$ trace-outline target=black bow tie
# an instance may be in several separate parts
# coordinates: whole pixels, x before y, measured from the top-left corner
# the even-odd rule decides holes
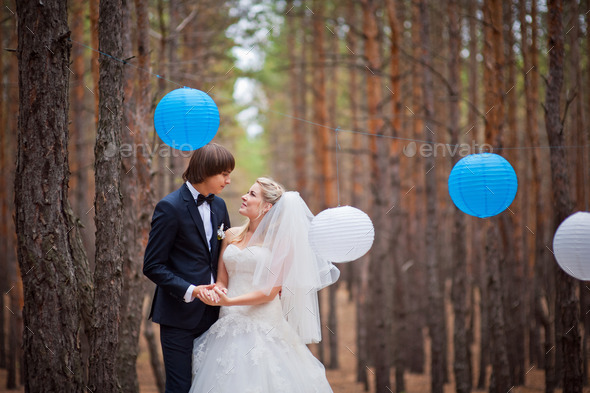
[[[210,204],[211,204],[214,198],[214,194],[210,194],[207,196],[205,196],[201,194],[199,194],[197,200],[196,199],[197,205],[198,206],[199,206],[205,202],[205,201]]]

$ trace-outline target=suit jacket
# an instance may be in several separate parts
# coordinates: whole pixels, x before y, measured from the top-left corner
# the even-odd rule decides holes
[[[231,227],[225,201],[216,196],[210,205],[213,231],[210,252],[207,243],[204,226],[195,201],[185,183],[179,189],[166,196],[157,204],[154,211],[148,243],[145,251],[143,273],[157,285],[149,317],[157,323],[184,329],[196,328],[207,305],[196,299],[189,303],[184,302],[184,296],[190,284],[196,285],[209,284],[211,280],[211,274],[216,280],[219,251],[221,241],[217,239],[217,231],[223,222],[225,228]]]

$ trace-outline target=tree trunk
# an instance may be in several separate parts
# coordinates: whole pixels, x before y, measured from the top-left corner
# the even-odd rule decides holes
[[[45,391],[79,392],[84,390],[82,362],[77,341],[80,323],[80,303],[71,300],[79,298],[73,240],[69,235],[74,226],[67,196],[69,171],[67,158],[68,122],[69,49],[66,1],[47,2],[41,8],[36,1],[17,1],[18,29],[18,49],[20,102],[17,169],[15,179],[15,220],[18,237],[18,259],[23,282],[25,305],[23,309],[24,325],[25,391]]]
[[[149,319],[145,318],[144,321],[144,336],[146,340],[150,359],[150,363],[158,391],[158,392],[163,393],[165,392],[165,372],[164,367],[160,359],[161,357],[159,350],[159,343],[155,336],[153,329],[154,324]],[[153,300],[153,296],[147,304],[151,305]]]
[[[439,268],[437,264],[437,256],[435,252],[426,252],[426,263],[428,290],[428,325],[431,342],[431,393],[442,393],[444,384],[444,363],[443,358],[447,355],[444,351],[445,330],[444,309]],[[436,210],[437,196],[436,183],[435,158],[433,154],[424,158],[425,182],[425,196],[426,226],[425,235],[426,249],[431,250],[436,249],[436,237],[437,219]],[[432,73],[428,67],[422,66],[422,88],[424,100],[424,136],[426,143],[433,144],[433,126],[432,121],[434,106],[434,97]],[[421,25],[420,30],[421,52],[420,60],[422,64],[431,66],[430,34],[428,8],[426,0],[421,0],[419,4]]]
[[[395,353],[391,360],[395,368],[396,393],[406,391],[404,378],[405,364],[404,350],[407,321],[405,317],[404,282],[402,278],[403,266],[405,262],[404,253],[404,243],[400,238],[402,217],[400,191],[401,187],[400,170],[400,158],[399,154],[401,150],[400,140],[392,139],[390,145],[391,191],[395,205],[387,215],[391,222],[390,243],[390,255],[394,257],[393,264],[394,272],[393,291],[394,295],[392,299],[394,316],[393,323],[393,345],[391,350]],[[399,137],[402,129],[401,114],[401,86],[400,53],[401,31],[394,0],[387,0],[385,4],[391,33],[390,62],[390,78],[392,94],[392,118],[391,127],[393,136]]]
[[[119,340],[119,328],[121,297],[123,281],[121,249],[122,215],[122,203],[120,190],[121,180],[121,134],[123,111],[123,94],[122,63],[107,56],[101,54],[99,89],[100,102],[99,109],[100,113],[95,148],[95,182],[96,264],[94,276],[95,289],[94,300],[94,318],[91,333],[91,354],[89,366],[89,382],[92,391],[109,392],[118,392],[120,388],[117,379],[116,356]],[[99,15],[99,51],[119,59],[122,58],[122,0],[101,0]]]
[[[506,332],[506,318],[504,308],[504,295],[502,267],[503,257],[500,233],[500,218],[496,217],[489,220],[488,226],[486,252],[486,259],[488,274],[489,317],[490,325],[492,375],[489,389],[490,393],[504,393],[511,389]],[[486,143],[502,148],[502,137],[504,117],[504,79],[503,75],[504,57],[504,48],[502,26],[502,3],[498,0],[486,0],[483,7],[484,20],[487,24],[484,28],[484,58],[485,66],[484,73],[486,120],[485,134]]]
[[[554,229],[574,211],[574,205],[570,196],[570,182],[566,164],[565,151],[562,147],[564,142],[563,123],[561,118],[560,97],[563,85],[564,57],[564,36],[562,22],[562,0],[549,0],[548,5],[548,32],[549,64],[545,103],[545,121],[549,144],[556,147],[550,150],[551,168],[551,174],[553,185]],[[562,375],[555,374],[562,377],[564,393],[571,392],[582,392],[581,349],[581,340],[578,328],[579,322],[579,300],[576,293],[575,279],[568,275],[554,263],[556,286],[556,298],[555,309],[560,313],[556,317],[555,340],[561,342],[561,357],[563,361]]]
[[[467,277],[465,230],[465,214],[458,209],[454,209],[452,240],[453,248],[452,257],[453,263],[451,296],[453,304],[454,320],[453,346],[454,350],[454,362],[453,367],[455,379],[456,392],[461,393],[471,392],[471,382],[468,350],[469,346],[467,331],[467,300],[469,293]],[[461,46],[459,13],[456,0],[452,0],[448,2],[449,54],[448,70],[449,84],[452,88],[449,101],[449,116],[450,140],[451,145],[458,145],[460,141],[459,114],[460,46]],[[453,155],[453,165],[460,159],[459,155]]]
[[[142,273],[142,256],[149,224],[148,220],[151,203],[149,199],[151,192],[149,159],[146,155],[146,149],[137,148],[122,159],[121,178],[121,188],[123,196],[123,229],[122,241],[123,273],[124,279],[121,300],[121,317],[119,329],[120,342],[117,357],[117,376],[123,392],[139,392],[139,386],[137,377],[136,364],[139,348],[139,337],[145,288],[145,280]],[[148,116],[150,108],[149,76],[146,72],[134,73],[135,68],[126,67],[125,72],[126,85],[125,90],[125,114],[126,126],[122,133],[122,140],[125,144],[138,147],[148,145],[147,132],[149,128],[145,120]],[[135,6],[137,17],[137,34],[138,68],[149,69],[149,45],[147,1],[135,0]],[[124,50],[126,59],[132,53],[133,47],[130,34],[131,29],[130,6],[128,2],[124,6]]]
[[[367,305],[368,279],[368,257],[366,256],[352,264],[354,271],[353,275],[356,314],[355,318],[356,328],[356,381],[362,384],[365,391],[369,391],[369,382],[367,372],[368,356],[369,356],[367,331],[368,329],[365,309]],[[369,206],[362,197],[364,188],[363,177],[365,160],[362,151],[364,139],[360,134],[355,133],[352,137],[353,162],[352,167],[351,205],[361,209],[365,209]],[[351,116],[352,130],[359,130],[359,104],[355,93],[359,88],[357,78],[358,74],[355,65],[349,69],[349,101]],[[357,3],[350,1],[347,5],[347,21],[350,26],[358,26],[358,12]],[[352,61],[356,66],[358,62],[356,33],[350,29],[347,35],[347,45],[352,52]]]
[[[389,143],[380,143],[375,135],[381,133],[384,128],[380,106],[382,95],[381,82],[378,75],[382,66],[380,52],[379,30],[376,13],[376,3],[372,0],[362,0],[363,14],[363,29],[365,40],[365,47],[367,91],[368,126],[371,136],[369,140],[370,162],[370,189],[373,197],[372,216],[376,234],[381,232],[382,236],[376,236],[370,256],[369,281],[369,297],[368,318],[373,322],[369,329],[369,349],[372,353],[372,363],[375,369],[375,381],[376,393],[390,392],[390,377],[391,357],[390,353],[392,328],[392,306],[393,292],[390,284],[393,280],[393,271],[388,239],[386,235],[391,229],[390,220],[387,214],[388,206],[391,202],[389,186],[391,179],[389,169]]]
[[[519,386],[525,384],[525,346],[526,306],[525,265],[523,249],[523,214],[513,214],[514,209],[507,214],[502,216],[504,246],[507,251],[504,274],[507,285],[505,308],[507,315],[507,339],[509,349],[510,379],[513,385]],[[515,39],[512,29],[514,20],[512,3],[503,2],[504,21],[504,49],[506,56],[506,82],[504,86],[504,94],[506,102],[506,115],[507,129],[505,134],[507,146],[515,147],[519,145],[518,136],[517,111],[518,107],[516,79],[516,62],[514,49]],[[513,148],[506,152],[506,159],[513,164],[517,173],[524,173],[524,169],[519,152]],[[523,192],[515,197],[513,206],[520,211],[526,211],[526,207],[523,203]]]
[[[290,67],[290,71],[289,75],[290,81],[290,95],[295,98],[291,101],[292,115],[293,116],[291,124],[294,142],[294,157],[295,187],[303,196],[307,185],[307,168],[305,164],[306,152],[306,141],[304,131],[300,126],[300,119],[305,117],[300,111],[301,107],[298,98],[300,95],[299,89],[305,89],[300,83],[300,76],[301,68],[297,61],[296,48],[296,39],[298,31],[302,29],[297,27],[295,22],[297,18],[295,14],[293,0],[288,0],[284,9],[291,11],[286,15],[287,33],[287,45]],[[299,62],[303,63],[305,59],[301,58]],[[305,32],[302,35],[304,40]]]

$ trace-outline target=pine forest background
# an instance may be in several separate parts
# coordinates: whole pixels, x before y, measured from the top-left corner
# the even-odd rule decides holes
[[[324,362],[334,392],[471,392],[588,391],[590,288],[559,270],[551,250],[555,228],[572,212],[589,209],[590,187],[589,0],[362,0],[256,1],[122,0],[56,1],[6,0],[0,14],[0,390],[163,392],[163,375],[157,327],[145,318],[154,286],[140,273],[154,203],[178,187],[189,155],[166,147],[153,130],[153,114],[158,101],[168,92],[183,85],[208,92],[220,108],[221,124],[215,140],[235,153],[237,164],[230,187],[222,194],[237,225],[239,198],[259,175],[269,175],[301,194],[314,213],[339,205],[353,205],[370,214],[377,233],[372,250],[362,259],[343,265],[340,283],[321,292],[324,341],[311,349]],[[451,167],[464,155],[488,150],[506,157],[518,174],[519,190],[509,210],[487,220],[468,216],[454,207],[446,187]]]

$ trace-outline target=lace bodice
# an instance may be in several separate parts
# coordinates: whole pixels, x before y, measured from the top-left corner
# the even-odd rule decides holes
[[[255,269],[257,264],[260,260],[269,256],[268,250],[262,247],[252,246],[242,249],[233,244],[229,244],[224,253],[223,258],[229,277],[228,288],[228,296],[233,297],[237,296],[258,290],[252,283]],[[261,318],[269,322],[282,318],[282,311],[280,301],[277,295],[275,299],[268,303],[255,306],[244,306],[222,307],[220,313],[220,317],[235,313],[244,314],[256,318]]]

